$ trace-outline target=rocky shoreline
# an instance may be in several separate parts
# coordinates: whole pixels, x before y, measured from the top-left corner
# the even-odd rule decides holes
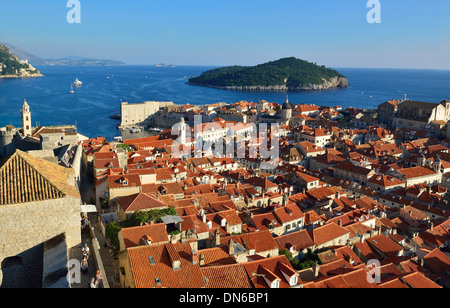
[[[335,89],[340,88],[346,88],[349,86],[347,78],[341,77],[335,77],[328,80],[323,79],[325,83],[319,84],[308,84],[302,87],[290,87],[285,85],[273,86],[219,86],[203,84],[189,82],[185,83],[189,85],[201,86],[220,89],[228,90],[241,91],[250,91],[273,92],[301,91],[319,91]]]
[[[38,74],[22,75],[0,75],[0,79],[4,79],[21,78],[30,78],[39,77],[43,77],[45,76],[39,73]]]

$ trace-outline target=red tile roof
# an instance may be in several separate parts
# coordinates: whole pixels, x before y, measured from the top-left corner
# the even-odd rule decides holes
[[[202,288],[206,286],[205,280],[198,264],[193,264],[191,260],[191,245],[188,243],[180,243],[172,244],[160,244],[148,246],[140,246],[127,249],[127,251],[131,267],[134,284],[136,288]],[[176,270],[172,268],[172,260],[179,260],[181,263],[180,269]],[[155,264],[150,263],[149,257],[153,257]],[[160,285],[155,281],[158,279],[160,280]]]
[[[141,186],[141,183],[139,175],[135,174],[127,174],[123,175],[114,175],[108,176],[109,189],[116,188],[138,187]]]
[[[273,237],[269,231],[261,231],[257,232],[247,233],[242,234],[224,237],[219,238],[222,245],[227,245],[231,238],[235,243],[239,243],[245,247],[249,250],[255,250],[256,253],[261,253],[276,249],[278,249],[278,246]]]
[[[316,246],[318,246],[350,233],[349,231],[342,227],[334,223],[330,223],[323,226],[318,227],[310,231],[309,232],[310,235]],[[343,243],[341,244],[345,244],[347,243]]]
[[[164,243],[170,241],[166,229],[165,224],[154,224],[150,225],[148,224],[146,225],[121,229],[122,234],[124,242],[125,248],[135,247],[136,246],[141,246],[140,241],[144,236],[148,236],[151,240],[152,244]]]
[[[307,230],[299,230],[301,231],[296,231],[288,234],[276,237],[274,239],[278,246],[279,250],[283,250],[284,249],[289,251],[291,247],[296,251],[302,251],[303,249],[312,248],[314,247],[314,243],[309,234]]]
[[[409,179],[426,176],[434,175],[437,173],[430,168],[419,166],[416,167],[407,168],[403,169],[399,169],[398,172],[399,172]]]
[[[253,287],[248,277],[247,272],[243,264],[229,264],[231,265],[218,266],[204,267],[200,269],[205,278],[206,282],[206,288],[213,288],[217,289],[221,288],[226,289],[248,289]]]
[[[118,204],[120,205],[124,212],[130,212],[155,209],[167,208],[168,206],[164,203],[148,194],[144,193],[139,193],[128,196],[121,197],[117,199]]]
[[[372,247],[384,254],[385,256],[390,257],[398,255],[404,248],[390,238],[382,234],[378,235],[371,238],[366,239],[366,242]]]
[[[248,276],[251,282],[255,288],[270,288],[265,279],[265,278],[271,282],[275,280],[279,280],[279,288],[289,288],[290,286],[289,282],[284,277],[283,272],[288,275],[295,275],[296,273],[292,266],[284,255],[279,256],[270,258],[247,262],[243,264],[246,270]],[[298,277],[298,283],[301,284],[302,283]],[[284,264],[283,266],[280,264]]]

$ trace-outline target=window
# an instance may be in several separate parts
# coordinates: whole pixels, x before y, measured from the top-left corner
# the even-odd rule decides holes
[[[296,276],[294,276],[290,278],[290,286],[292,286],[297,285],[298,281],[298,277]]]
[[[271,283],[271,288],[279,288],[279,280],[276,280]]]

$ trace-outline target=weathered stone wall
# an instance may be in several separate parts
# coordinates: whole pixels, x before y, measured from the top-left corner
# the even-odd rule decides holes
[[[181,121],[179,120],[181,119],[173,118],[172,119],[167,117],[157,115],[153,115],[151,118],[151,125],[161,127],[168,127],[170,128]]]
[[[10,154],[14,152],[15,149],[14,136],[15,135],[17,130],[16,129],[10,130],[9,131],[6,127],[2,127],[1,129],[0,127],[0,158],[1,156],[5,157]]]
[[[13,257],[9,257],[2,260],[0,264],[0,288],[42,288],[43,256],[43,243],[18,254]]]
[[[6,258],[17,256],[27,251],[31,251],[46,241],[64,233],[67,241],[67,249],[78,249],[81,243],[80,220],[80,206],[81,202],[80,198],[63,198],[61,199],[50,200],[21,204],[0,206],[0,262]]]

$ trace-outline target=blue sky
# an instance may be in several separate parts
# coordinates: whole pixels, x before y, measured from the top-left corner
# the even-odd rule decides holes
[[[49,58],[63,57],[72,55],[122,60],[129,64],[148,64],[163,63],[181,65],[252,65],[289,56],[293,56],[333,67],[374,67],[450,69],[450,20],[446,14],[450,9],[449,0],[381,0],[381,24],[369,24],[365,18],[370,9],[366,7],[367,0],[188,0],[132,0],[128,1],[108,0],[81,0],[81,24],[69,24],[66,19],[67,11],[66,0],[18,0],[12,1],[0,0],[2,9],[0,21],[0,41],[12,43],[38,56]]]

